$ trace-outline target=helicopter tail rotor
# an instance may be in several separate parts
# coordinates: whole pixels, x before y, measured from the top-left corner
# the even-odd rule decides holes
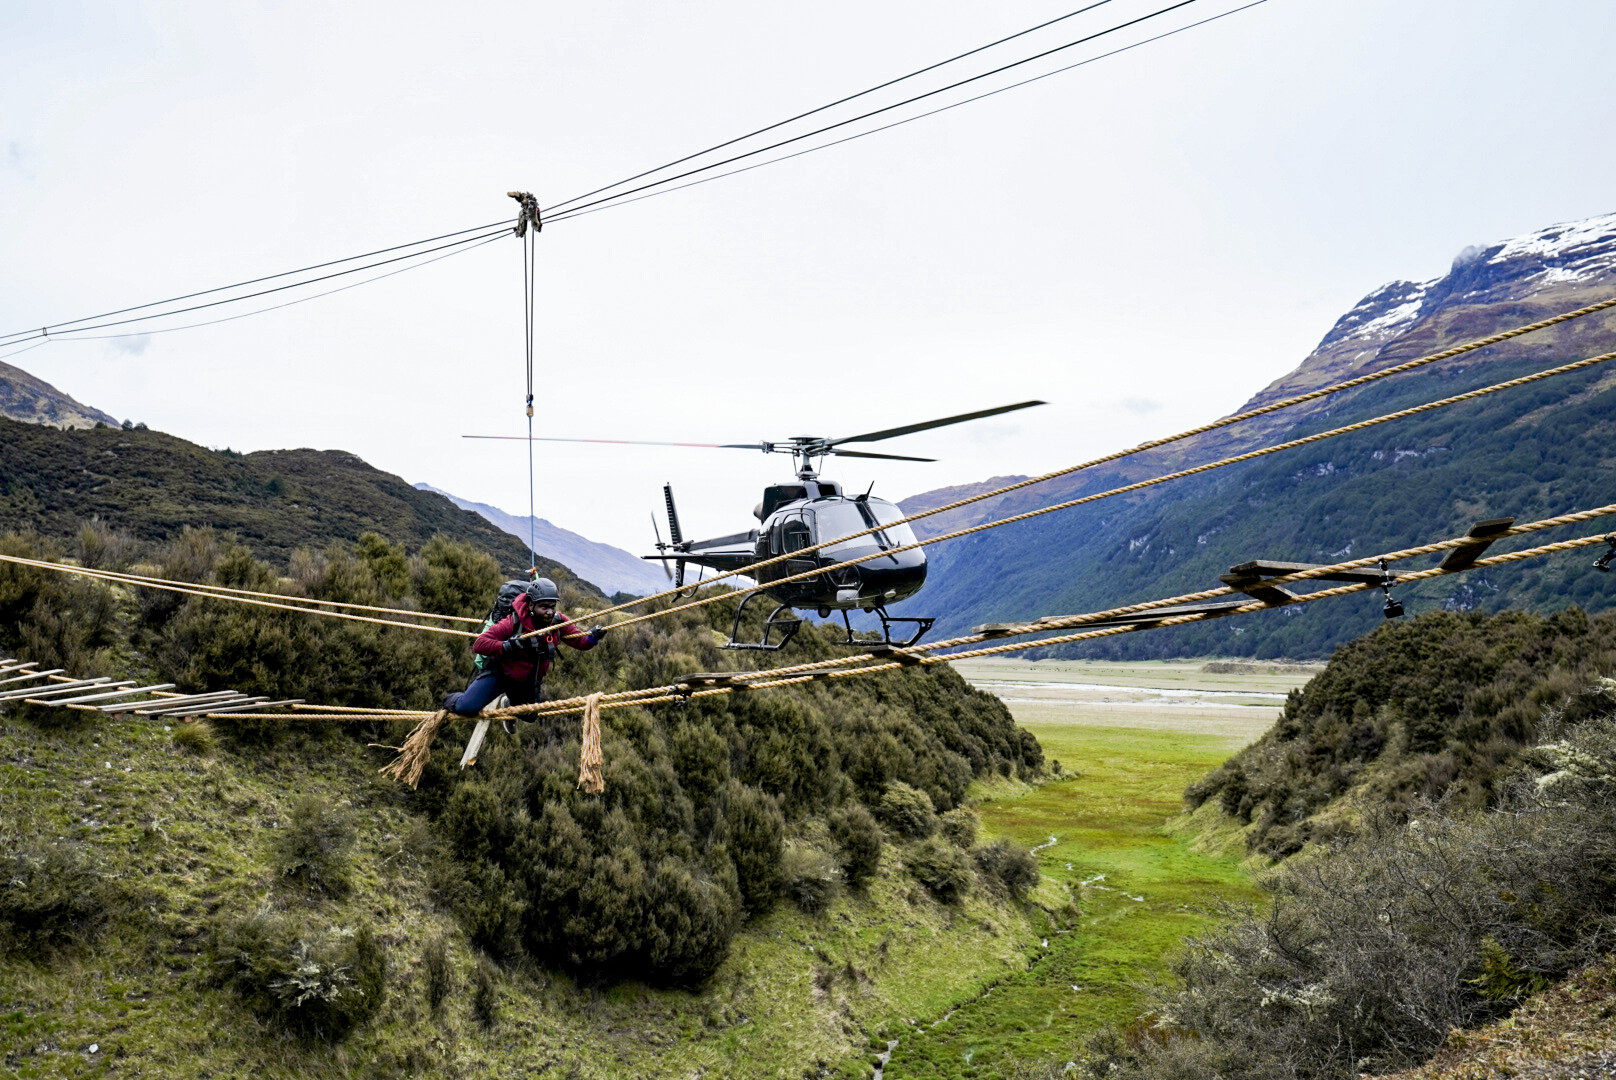
[[[670,483],[664,483],[664,495],[670,530],[670,547],[677,550],[683,542],[683,538]],[[685,564],[682,560],[676,562],[674,577],[675,588],[683,587]]]
[[[654,534],[656,538],[655,546],[659,554],[667,551],[670,545],[663,543],[656,517],[653,512],[651,516]],[[664,560],[661,565],[668,580],[672,581],[674,576],[671,569]]]

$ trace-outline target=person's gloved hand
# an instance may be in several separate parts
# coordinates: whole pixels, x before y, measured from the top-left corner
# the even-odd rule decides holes
[[[598,625],[591,628],[588,632],[587,636],[591,645],[597,644],[607,634],[608,627]]]
[[[502,655],[509,657],[517,653],[527,654],[537,651],[538,645],[538,638],[513,637],[504,641],[502,645]]]

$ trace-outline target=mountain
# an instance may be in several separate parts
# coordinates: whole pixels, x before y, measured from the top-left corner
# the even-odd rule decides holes
[[[536,549],[546,556],[564,564],[609,595],[621,593],[643,596],[660,591],[670,584],[658,568],[621,549],[589,539],[541,518],[518,517],[491,505],[469,501],[425,483],[416,483],[415,488],[443,496],[461,509],[474,512],[495,526],[526,544],[529,539],[531,521]]]
[[[119,422],[109,414],[83,404],[49,384],[16,367],[0,362],[0,416],[26,423],[41,424],[61,428],[91,428],[100,422],[116,428]]]
[[[938,546],[928,589],[904,606],[910,614],[938,614],[944,634],[984,621],[1083,611],[1210,587],[1227,567],[1255,558],[1320,562],[1452,536],[1480,518],[1510,515],[1523,520],[1616,500],[1607,435],[1616,428],[1616,371],[1597,368],[1422,416]],[[1616,286],[1616,215],[1607,215],[1460,252],[1448,274],[1426,282],[1394,281],[1374,290],[1341,317],[1298,368],[1257,393],[1242,409],[1392,365],[1608,297]],[[924,536],[1035,508],[1616,349],[1616,314],[1603,312],[1377,383],[1012,493],[917,523]],[[1320,656],[1374,626],[1379,604],[1346,599],[1279,614],[1134,635],[1073,649],[1075,653],[1138,656],[1203,654]],[[1541,610],[1574,601],[1595,610],[1610,606],[1610,590],[1579,556],[1426,583],[1407,591],[1411,609],[1495,610],[1512,605]],[[937,506],[974,488],[970,485],[904,499],[908,510]]]
[[[92,517],[147,542],[176,537],[185,526],[210,526],[235,535],[257,554],[283,566],[295,547],[323,548],[334,541],[351,542],[366,531],[376,531],[414,551],[438,534],[469,542],[496,557],[507,574],[521,573],[530,563],[526,546],[439,495],[416,489],[400,478],[377,470],[353,454],[337,450],[215,451],[161,432],[113,427],[57,428],[0,418],[0,528],[71,539]],[[574,577],[562,564],[540,558],[541,569],[567,580]]]

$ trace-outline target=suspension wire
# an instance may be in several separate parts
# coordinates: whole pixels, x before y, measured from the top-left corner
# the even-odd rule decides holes
[[[574,213],[606,202],[714,169],[825,133],[964,86],[1122,30],[1187,6],[1198,0],[1178,0],[1168,6],[1038,53],[883,107],[751,150],[650,183],[627,189],[614,195],[581,202],[571,208]]]
[[[559,213],[573,204],[729,146],[865,96],[1061,22],[1103,6],[1113,0],[1099,0],[1084,7],[935,63],[777,122],[684,156],[556,204],[549,208],[552,214]]]
[[[81,323],[164,305],[242,287],[368,258],[459,236],[472,232],[481,232],[499,225],[509,227],[512,223],[508,220],[464,229],[409,243],[396,245],[362,254],[329,261],[313,265],[169,298],[39,327],[0,335],[0,343],[6,343],[7,339],[35,335],[48,336],[51,331]]]
[[[479,241],[506,234],[507,228],[502,228],[424,250],[409,253],[351,268],[242,295],[152,314],[99,323],[63,332],[62,336],[135,323],[224,305],[305,286],[445,250],[474,244]]]
[[[536,251],[537,229],[524,234],[524,287],[526,343],[526,413],[528,433],[527,452],[529,471],[530,518],[530,580],[538,577],[536,545],[536,492],[533,431],[534,409],[534,372],[536,285]]]
[[[723,179],[834,147],[883,132],[1012,90],[1168,38],[1258,6],[1268,0],[1252,0],[1252,2],[1071,64],[899,120],[801,150],[684,183],[660,188],[586,209],[561,213],[551,220],[562,221],[607,210]]]
[[[502,239],[505,234],[501,232],[426,260],[349,284],[285,302],[225,317],[176,326],[144,331],[132,331],[109,334],[83,334],[78,331],[68,331],[49,340],[101,340],[149,336],[221,324],[297,305],[345,291],[413,270],[473,250]]]

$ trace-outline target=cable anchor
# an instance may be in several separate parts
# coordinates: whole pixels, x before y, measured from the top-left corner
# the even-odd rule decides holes
[[[1383,617],[1387,620],[1402,617],[1405,613],[1404,604],[1391,596],[1391,586],[1397,582],[1397,576],[1388,570],[1386,560],[1380,559],[1380,568],[1383,576],[1381,586],[1385,598],[1382,610]]]
[[[542,221],[540,209],[537,199],[533,194],[527,192],[509,191],[507,195],[520,203],[520,213],[512,233],[518,237],[526,236],[527,227],[531,223],[535,235],[542,230]]]
[[[1600,555],[1592,565],[1597,570],[1606,573],[1610,572],[1612,562],[1616,559],[1616,534],[1610,534],[1605,537],[1608,546],[1607,551]]]

